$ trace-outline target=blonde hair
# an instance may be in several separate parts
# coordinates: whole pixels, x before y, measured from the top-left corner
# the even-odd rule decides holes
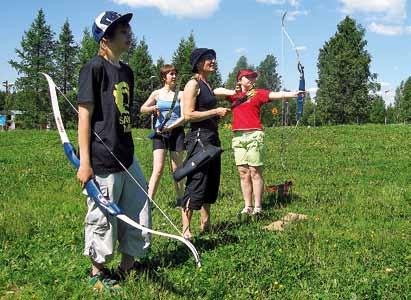
[[[108,47],[106,43],[107,43],[107,40],[104,38],[102,38],[99,44],[99,46],[98,55],[103,57],[107,55],[108,55]]]

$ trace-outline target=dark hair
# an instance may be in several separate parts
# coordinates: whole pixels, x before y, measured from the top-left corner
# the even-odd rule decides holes
[[[165,79],[167,74],[172,71],[175,71],[177,74],[178,72],[175,66],[174,66],[170,64],[166,64],[164,65],[160,68],[160,75],[162,79]]]

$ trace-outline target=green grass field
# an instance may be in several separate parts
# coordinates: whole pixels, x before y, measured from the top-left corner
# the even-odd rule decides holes
[[[220,196],[213,208],[213,232],[198,237],[198,213],[194,217],[194,242],[201,254],[203,267],[196,271],[192,256],[183,245],[154,235],[151,252],[145,261],[145,269],[126,281],[119,295],[101,294],[96,297],[103,299],[368,299],[411,299],[411,187],[410,140],[411,126],[393,126],[344,126],[313,128],[283,129],[286,135],[295,135],[292,142],[286,149],[286,172],[281,169],[279,157],[280,129],[267,129],[265,183],[279,183],[289,179],[294,180],[293,197],[291,203],[277,203],[266,194],[264,215],[259,219],[237,220],[237,213],[243,206],[238,177],[230,148],[230,131],[220,131],[224,149]],[[87,284],[88,259],[82,256],[85,202],[75,178],[75,171],[64,156],[57,132],[18,131],[0,133],[0,299],[92,299],[97,296]],[[157,201],[176,223],[180,225],[179,212],[171,207],[174,201],[171,177],[166,173],[159,189]],[[151,142],[144,138],[149,131],[135,130],[134,135],[137,155],[146,175],[151,175]],[[261,228],[289,212],[308,214],[309,219],[292,225],[281,233],[265,231]],[[158,211],[153,210],[154,229],[175,233]],[[71,139],[75,140],[76,132],[70,132]],[[118,255],[112,266],[118,264]]]

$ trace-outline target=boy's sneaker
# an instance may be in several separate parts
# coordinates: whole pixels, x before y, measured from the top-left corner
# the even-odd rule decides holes
[[[89,285],[93,287],[93,290],[100,292],[101,291],[114,291],[120,289],[120,284],[119,286],[118,281],[111,278],[111,272],[107,269],[103,269],[94,275],[90,275],[89,281]]]

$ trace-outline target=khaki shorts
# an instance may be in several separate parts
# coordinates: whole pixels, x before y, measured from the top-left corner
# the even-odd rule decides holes
[[[244,132],[238,131],[234,132],[234,137],[232,140],[232,147],[234,151],[235,162],[237,166],[240,165],[259,166],[263,166],[264,135],[264,131],[257,130],[255,131],[248,131]]]
[[[150,244],[150,235],[142,232],[110,215],[105,211],[98,207],[93,199],[87,198],[88,211],[85,220],[85,244],[84,255],[89,256],[97,263],[105,263],[112,259],[116,242],[119,242],[118,251],[125,254],[135,257],[140,257],[144,255]],[[119,172],[95,177],[104,196],[115,202],[124,212],[127,216],[145,227],[151,228],[151,213],[149,200],[147,196],[125,172]],[[135,159],[128,170],[138,181],[147,193],[147,183],[139,166]]]

